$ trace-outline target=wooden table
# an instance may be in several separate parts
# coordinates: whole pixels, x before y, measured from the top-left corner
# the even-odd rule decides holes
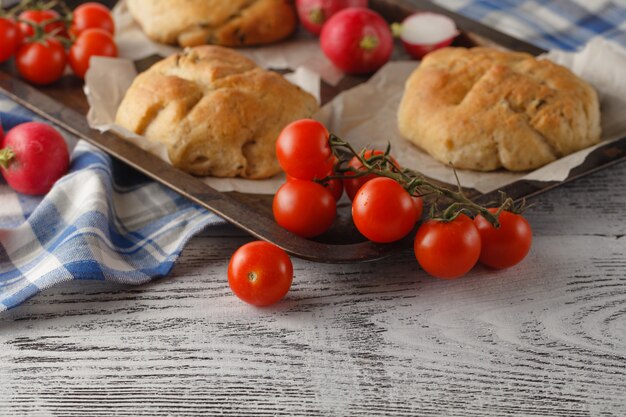
[[[22,306],[0,315],[0,416],[154,416],[158,415],[301,416],[523,416],[626,416],[626,164],[621,164],[542,195],[527,214],[536,234],[531,254],[519,267],[497,272],[478,267],[469,276],[455,281],[439,281],[420,271],[410,250],[375,263],[340,265],[317,264],[294,259],[295,281],[288,298],[272,308],[258,309],[245,305],[231,295],[226,278],[227,262],[236,248],[251,239],[229,226],[192,239],[170,277],[137,287],[98,282],[72,282],[44,292]]]
[[[424,275],[409,251],[375,263],[340,265],[315,264],[294,259],[295,281],[288,298],[271,309],[250,308],[231,295],[226,278],[227,261],[236,248],[250,239],[229,227],[192,239],[170,277],[137,288],[100,282],[71,283],[53,289],[2,315],[0,327],[0,415],[85,416],[227,415],[232,416],[286,415],[291,416],[410,416],[626,416],[626,164],[621,164],[543,195],[527,215],[536,233],[531,255],[519,266],[499,273],[478,267],[469,276],[455,281],[440,281]]]

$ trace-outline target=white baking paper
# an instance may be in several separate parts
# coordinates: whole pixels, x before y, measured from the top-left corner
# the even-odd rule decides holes
[[[302,68],[315,72],[321,76],[324,81],[331,85],[335,85],[343,78],[344,74],[330,63],[321,50],[318,39],[300,27],[297,32],[290,39],[276,44],[259,47],[238,48],[237,51],[248,57],[264,68],[278,70],[295,70]],[[139,24],[135,22],[126,5],[125,0],[120,0],[113,9],[113,16],[116,27],[116,40],[120,57],[136,61],[156,54],[165,57],[180,50],[180,48],[151,41],[144,33]]]
[[[152,142],[119,126],[115,125],[115,116],[118,108],[126,92],[137,74],[133,62],[127,59],[100,57],[93,57],[90,62],[90,68],[85,77],[85,93],[90,106],[87,117],[90,126],[100,131],[111,131],[131,142],[137,146],[159,157],[166,162],[171,163],[166,146],[160,143]],[[236,178],[224,178],[204,177],[203,181],[219,191],[236,191],[246,193],[273,194],[285,180],[284,175],[278,175],[270,179],[264,180],[251,180]],[[285,75],[289,80],[317,98],[319,103],[320,91],[320,78],[318,74],[305,68],[298,68],[295,72]]]
[[[392,152],[402,166],[420,171],[429,177],[451,184],[455,184],[454,172],[447,166],[435,160],[408,141],[402,138],[397,128],[396,116],[405,81],[419,63],[414,61],[393,61],[384,67],[367,82],[342,93],[322,108],[315,118],[325,123],[329,130],[352,143],[355,148],[370,147],[385,148],[389,142],[392,147]],[[567,177],[571,169],[583,163],[587,155],[598,146],[626,135],[626,118],[623,111],[626,107],[626,52],[616,44],[600,39],[594,39],[582,50],[576,53],[552,51],[545,57],[568,67],[595,87],[600,97],[602,116],[603,141],[599,145],[579,151],[532,172],[518,173],[503,171],[488,173],[459,170],[458,173],[463,186],[477,189],[482,192],[489,192],[521,179],[544,181],[562,181]],[[113,130],[131,140],[140,147],[156,154],[168,162],[164,146],[151,143],[114,125],[115,112],[125,92],[135,75],[132,63],[124,59],[95,58],[86,78],[86,92],[91,108],[87,118],[91,126],[100,130]],[[268,180],[253,180],[209,178],[205,181],[220,191],[236,191],[273,194],[283,181],[282,176]],[[300,68],[288,76],[292,81],[319,97],[319,75],[307,68]]]
[[[348,141],[356,148],[369,147],[384,149],[390,142],[393,154],[402,166],[420,171],[429,177],[451,184],[456,184],[454,174],[450,167],[435,160],[401,136],[397,127],[397,111],[403,92],[405,81],[413,70],[418,67],[418,62],[390,62],[367,82],[342,93],[324,107],[318,115],[318,119],[326,124],[329,130]],[[532,172],[515,173],[503,170],[489,173],[458,170],[458,175],[463,186],[477,189],[482,192],[489,192],[521,179],[545,181],[562,181],[567,177],[571,169],[581,164],[591,151],[609,141],[626,136],[626,70],[626,51],[614,43],[599,38],[593,40],[581,51],[574,53],[553,51],[543,57],[568,67],[575,73],[592,84],[599,94],[602,116],[603,141],[599,145],[576,152]]]

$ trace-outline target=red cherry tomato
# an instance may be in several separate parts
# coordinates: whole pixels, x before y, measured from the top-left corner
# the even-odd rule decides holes
[[[330,228],[336,216],[336,203],[330,191],[321,185],[311,181],[292,179],[281,186],[274,197],[273,204],[273,212],[276,222],[286,229],[300,236],[308,238],[318,236]]]
[[[15,22],[9,19],[0,16],[0,63],[4,62],[11,58],[16,52],[21,41],[19,29]]]
[[[69,63],[73,71],[78,77],[83,78],[88,70],[91,56],[117,57],[117,48],[113,38],[110,33],[104,30],[95,28],[97,29],[86,29],[80,34],[70,49],[68,55]]]
[[[282,130],[276,142],[276,150],[277,158],[282,168],[289,176],[304,180],[321,179],[329,175],[332,171],[334,160],[329,143],[329,134],[324,125],[317,121],[310,119],[303,119],[291,123]]]
[[[478,260],[481,250],[481,241],[480,236],[472,220],[465,215],[461,214],[452,221],[446,222],[435,220],[429,220],[421,225],[415,237],[414,246],[415,255],[420,265],[426,272],[435,277],[445,279],[452,279],[461,277],[471,270]]]
[[[67,146],[63,138],[58,131],[51,126],[43,123],[30,122],[16,126],[7,133],[1,145],[0,157],[1,165],[0,169],[10,187],[21,193],[32,195],[42,195],[47,193],[52,187],[54,183],[68,171],[69,165],[69,155]],[[13,154],[12,158],[5,158],[9,153]]]
[[[332,194],[335,201],[339,201],[341,197],[343,194],[344,187],[343,186],[343,182],[339,179],[331,179],[326,186],[326,187],[331,193]]]
[[[474,223],[481,237],[482,247],[479,262],[487,266],[498,269],[507,268],[515,265],[522,261],[526,256],[530,249],[532,241],[532,231],[530,226],[526,219],[520,215],[507,211],[502,211],[498,217],[500,227],[496,229],[483,217],[479,215],[474,219]],[[489,211],[493,213],[497,212],[497,208],[490,208]]]
[[[23,44],[18,50],[16,57],[16,64],[18,71],[22,77],[34,84],[44,85],[53,83],[62,77],[66,64],[66,54],[63,45],[57,40],[53,38],[48,38],[40,41],[28,42]]]
[[[374,242],[385,243],[396,241],[404,237],[413,229],[418,219],[418,214],[415,202],[408,192],[395,180],[384,177],[379,177],[371,180],[362,186],[356,195],[352,204],[352,215],[355,226],[365,237]]]
[[[70,31],[74,36],[78,36],[86,29],[98,28],[106,31],[112,35],[115,33],[115,28],[114,21],[108,8],[101,4],[93,2],[87,2],[79,6],[74,10],[72,24]]]
[[[321,184],[330,191],[335,201],[339,201],[339,200],[343,194],[343,183],[341,179],[332,179],[334,180],[329,180],[327,184]],[[291,177],[290,175],[286,175],[287,181],[293,180],[298,178]]]
[[[63,37],[67,37],[67,32],[64,23],[60,20],[61,16],[55,10],[49,9],[42,10],[34,9],[30,9],[22,12],[18,15],[19,27],[23,39],[26,39],[36,34],[32,24],[36,25],[46,23],[43,29],[45,33],[57,35]]]
[[[351,200],[353,200],[359,189],[367,182],[377,177],[375,174],[368,174],[368,175],[351,178],[344,178],[343,181],[344,189]],[[364,168],[358,157],[355,156],[349,161],[347,166],[355,169],[356,170],[364,170]],[[363,157],[366,161],[376,155],[382,155],[385,153],[380,150],[366,150],[363,155]],[[348,171],[344,174],[347,176],[353,176],[354,172]],[[396,160],[392,158],[395,166],[399,168]]]
[[[229,285],[235,295],[245,302],[257,306],[267,306],[275,303],[284,297],[291,287],[293,275],[293,267],[290,259],[286,252],[277,246],[267,242],[255,241],[242,246],[232,255],[228,268],[228,279]]]
[[[417,220],[421,219],[423,211],[423,200],[421,197],[415,196],[413,197],[412,197],[417,214]]]

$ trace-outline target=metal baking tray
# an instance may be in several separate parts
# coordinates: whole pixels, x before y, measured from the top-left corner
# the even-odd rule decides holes
[[[17,77],[11,63],[0,65],[0,91],[22,105],[77,137],[83,139],[148,177],[179,193],[195,203],[219,215],[229,222],[258,238],[272,242],[294,256],[318,262],[339,263],[370,261],[382,258],[395,251],[407,248],[412,244],[413,233],[402,240],[391,244],[379,244],[368,241],[357,232],[352,223],[349,203],[338,206],[338,218],[331,230],[314,240],[302,238],[278,226],[273,219],[271,208],[272,196],[250,194],[218,192],[198,179],[166,163],[111,133],[101,133],[89,127],[85,117],[88,107],[82,88],[82,81],[72,76],[67,76],[52,86],[36,88],[25,83]],[[406,16],[417,11],[431,11],[447,15],[454,19],[462,34],[452,44],[462,46],[494,46],[538,55],[546,51],[422,0],[370,0],[370,7],[377,11],[390,22],[400,21]],[[533,197],[560,185],[614,164],[626,158],[626,137],[595,149],[586,159],[584,163],[573,170],[564,182],[517,181],[501,189],[516,200]],[[322,88],[322,101],[327,102],[342,91],[363,82],[368,78],[347,76],[335,88],[324,84]],[[498,201],[498,192],[483,194],[473,189],[464,189],[468,196],[478,202]]]

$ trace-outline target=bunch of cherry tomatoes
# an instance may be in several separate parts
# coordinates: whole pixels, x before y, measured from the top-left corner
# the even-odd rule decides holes
[[[71,12],[63,3],[51,3],[43,4],[31,1],[26,1],[0,18],[0,63],[15,57],[15,65],[20,75],[33,84],[44,85],[53,83],[61,78],[68,63],[77,77],[84,78],[89,66],[91,56],[100,56],[117,57],[117,47],[114,40],[114,23],[109,9],[98,3],[92,2],[84,3]],[[59,8],[60,12],[53,7]]]
[[[337,203],[345,190],[352,203],[352,218],[355,226],[364,237],[374,242],[387,243],[403,239],[418,226],[413,245],[416,258],[422,269],[432,276],[443,279],[456,279],[468,273],[478,262],[495,269],[508,268],[521,262],[529,252],[532,236],[530,225],[520,213],[524,207],[517,207],[510,198],[504,198],[499,207],[483,207],[471,201],[459,190],[451,190],[432,183],[415,171],[401,168],[388,149],[356,152],[349,144],[330,134],[322,124],[314,120],[305,119],[291,123],[280,133],[276,145],[277,158],[288,179],[276,193],[273,202],[273,214],[277,223],[295,234],[309,238],[321,235],[331,227],[336,217]],[[290,288],[292,271],[288,256],[280,249],[266,242],[255,242],[254,249],[243,246],[233,255],[229,269],[229,282],[233,291],[245,301],[258,305],[272,304],[284,296]],[[427,219],[421,222],[425,195],[445,199],[447,206],[442,211],[433,206]],[[274,264],[271,257],[262,255],[252,258],[250,252],[266,251],[282,252]],[[348,150],[347,157],[340,157],[339,149]],[[281,291],[266,289],[278,285]]]

